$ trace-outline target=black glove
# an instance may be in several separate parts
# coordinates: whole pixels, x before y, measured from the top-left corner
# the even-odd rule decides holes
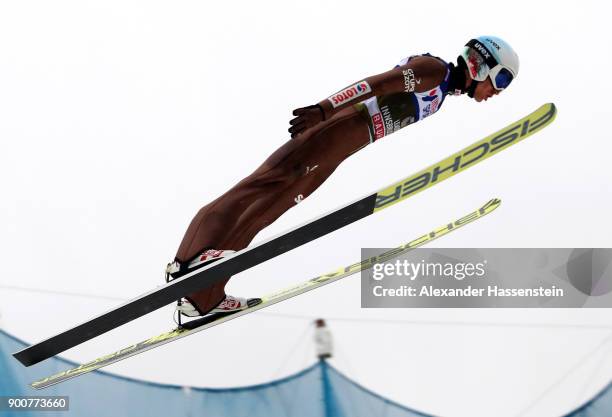
[[[296,117],[289,122],[291,126],[288,130],[292,138],[300,134],[309,128],[325,120],[323,108],[318,104],[296,109],[291,113]]]

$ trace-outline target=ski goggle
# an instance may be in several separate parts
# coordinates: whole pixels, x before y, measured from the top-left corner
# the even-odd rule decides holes
[[[472,39],[465,45],[472,51],[476,53],[489,69],[488,75],[490,78],[493,86],[496,90],[500,91],[508,87],[513,80],[514,76],[510,69],[500,64],[489,50],[482,42],[477,39]],[[484,81],[487,76],[483,74],[479,74],[474,78],[478,81]]]
[[[493,87],[497,90],[502,90],[508,87],[512,81],[514,77],[512,73],[505,67],[499,64],[489,71],[489,76],[491,80]]]

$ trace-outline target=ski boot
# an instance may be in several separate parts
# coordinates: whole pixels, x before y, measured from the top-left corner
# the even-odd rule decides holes
[[[177,261],[172,262],[167,265],[166,272],[166,282],[169,282],[197,269],[201,268],[221,259],[235,252],[232,250],[216,250],[210,249],[205,251],[194,260],[187,264],[182,264]],[[261,299],[248,299],[241,297],[235,297],[227,294],[224,299],[214,308],[205,314],[230,313],[243,310],[259,303]],[[174,314],[178,313],[178,319],[177,324],[181,325],[181,316],[193,318],[204,316],[188,299],[184,297],[177,301],[177,305]]]

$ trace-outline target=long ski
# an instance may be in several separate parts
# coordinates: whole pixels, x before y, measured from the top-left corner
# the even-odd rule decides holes
[[[498,199],[492,199],[479,209],[453,222],[449,223],[396,248],[392,249],[381,254],[319,276],[280,291],[262,297],[260,303],[245,310],[229,314],[220,313],[207,316],[188,322],[173,330],[148,339],[82,365],[32,383],[32,388],[43,389],[112,364],[141,353],[233,319],[253,312],[323,286],[362,271],[369,269],[376,263],[383,262],[401,255],[411,250],[424,245],[456,229],[483,217],[495,210],[502,202]]]
[[[208,266],[192,272],[161,287],[144,294],[88,321],[13,354],[22,364],[29,366],[53,356],[173,302],[188,294],[211,286],[218,282],[311,241],[408,198],[455,175],[460,172],[521,141],[549,125],[556,117],[556,107],[551,102],[542,106],[527,116],[436,163],[406,178],[365,197],[281,234],[249,247]]]

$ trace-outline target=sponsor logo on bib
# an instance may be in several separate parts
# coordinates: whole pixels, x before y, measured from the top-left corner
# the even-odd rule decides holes
[[[381,113],[377,113],[372,116],[372,122],[374,130],[374,140],[377,140],[385,136],[385,131],[383,119]]]
[[[427,117],[437,111],[440,103],[440,99],[438,93],[438,88],[431,90],[427,96],[421,98],[423,104],[428,103],[423,106],[421,118]]]

